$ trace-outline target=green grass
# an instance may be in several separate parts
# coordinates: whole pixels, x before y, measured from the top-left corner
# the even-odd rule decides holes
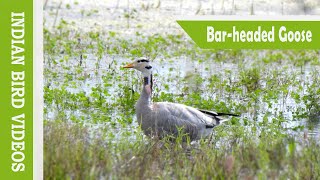
[[[86,127],[79,125],[56,121],[57,122],[47,122],[44,131],[44,176],[47,179],[98,179],[102,178],[123,179],[210,179],[237,179],[242,178],[247,179],[251,179],[256,177],[264,179],[318,179],[320,176],[320,145],[313,140],[306,139],[299,141],[292,137],[288,136],[283,137],[270,135],[270,133],[263,133],[258,137],[253,133],[245,132],[243,128],[236,126],[230,126],[218,128],[212,142],[202,141],[193,145],[182,143],[178,139],[175,143],[167,140],[151,140],[140,134],[135,135],[136,140],[132,141],[125,138],[121,139],[106,138],[101,136],[96,136],[90,140],[91,134]]]

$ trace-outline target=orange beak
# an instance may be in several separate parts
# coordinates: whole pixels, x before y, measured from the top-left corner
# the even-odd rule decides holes
[[[125,68],[133,68],[135,66],[133,65],[135,64],[132,63],[128,64],[122,67]]]

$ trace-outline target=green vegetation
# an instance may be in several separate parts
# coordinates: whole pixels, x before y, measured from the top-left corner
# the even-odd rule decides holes
[[[44,158],[44,176],[49,179],[98,179],[102,178],[133,179],[151,179],[155,178],[164,179],[183,179],[187,178],[196,179],[240,179],[251,179],[255,177],[263,179],[317,179],[320,175],[320,145],[313,140],[296,141],[293,137],[280,136],[276,133],[269,133],[266,128],[258,139],[255,133],[249,131],[245,131],[242,126],[222,127],[216,128],[215,135],[210,144],[205,141],[202,141],[195,145],[182,144],[179,140],[172,142],[165,140],[150,140],[146,139],[139,133],[133,135],[135,139],[134,141],[124,138],[113,141],[103,135],[90,132],[88,129],[76,124],[73,125],[65,122],[47,122],[44,131],[45,142],[44,143],[44,149],[45,153]],[[105,130],[105,134],[111,131]]]
[[[159,32],[148,34],[143,30],[144,24],[133,24],[141,12],[132,8],[119,16],[127,26],[134,30],[128,37],[126,33],[118,32],[116,27],[106,30],[97,29],[83,30],[75,22],[60,18],[55,27],[45,24],[44,35],[44,101],[44,177],[48,179],[170,179],[250,179],[254,178],[265,179],[320,179],[319,117],[320,113],[320,50],[201,50],[182,31],[168,32]],[[175,141],[149,139],[144,136],[135,120],[134,106],[139,96],[142,80],[139,73],[132,71],[123,71],[120,66],[142,56],[149,57],[155,65],[153,101],[168,101],[181,103],[203,109],[241,114],[241,118],[233,118],[226,124],[215,129],[211,139],[193,143],[181,143],[182,136]],[[79,10],[80,18],[88,18],[99,16],[100,9]],[[62,5],[70,12],[78,3]],[[150,10],[145,8],[144,14]]]

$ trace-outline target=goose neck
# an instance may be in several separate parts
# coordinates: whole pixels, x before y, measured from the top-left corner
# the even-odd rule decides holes
[[[152,74],[148,75],[150,76],[144,76],[144,82],[141,95],[140,96],[140,101],[146,102],[146,100],[149,104],[150,103],[152,95],[152,85],[153,87],[152,78]]]

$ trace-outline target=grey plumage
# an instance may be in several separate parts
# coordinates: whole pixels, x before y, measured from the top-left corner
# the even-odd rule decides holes
[[[133,68],[140,71],[144,77],[144,82],[141,94],[139,99],[135,107],[136,109],[137,120],[142,129],[146,135],[159,137],[161,138],[167,135],[171,135],[174,137],[178,136],[179,131],[188,134],[191,140],[195,140],[209,136],[212,131],[213,127],[220,124],[223,120],[218,116],[225,115],[238,116],[233,114],[218,113],[210,111],[204,110],[199,110],[195,108],[181,104],[166,102],[157,102],[153,103],[151,100],[152,88],[152,67],[149,60],[145,58],[141,58],[128,65],[124,66],[124,68]]]

